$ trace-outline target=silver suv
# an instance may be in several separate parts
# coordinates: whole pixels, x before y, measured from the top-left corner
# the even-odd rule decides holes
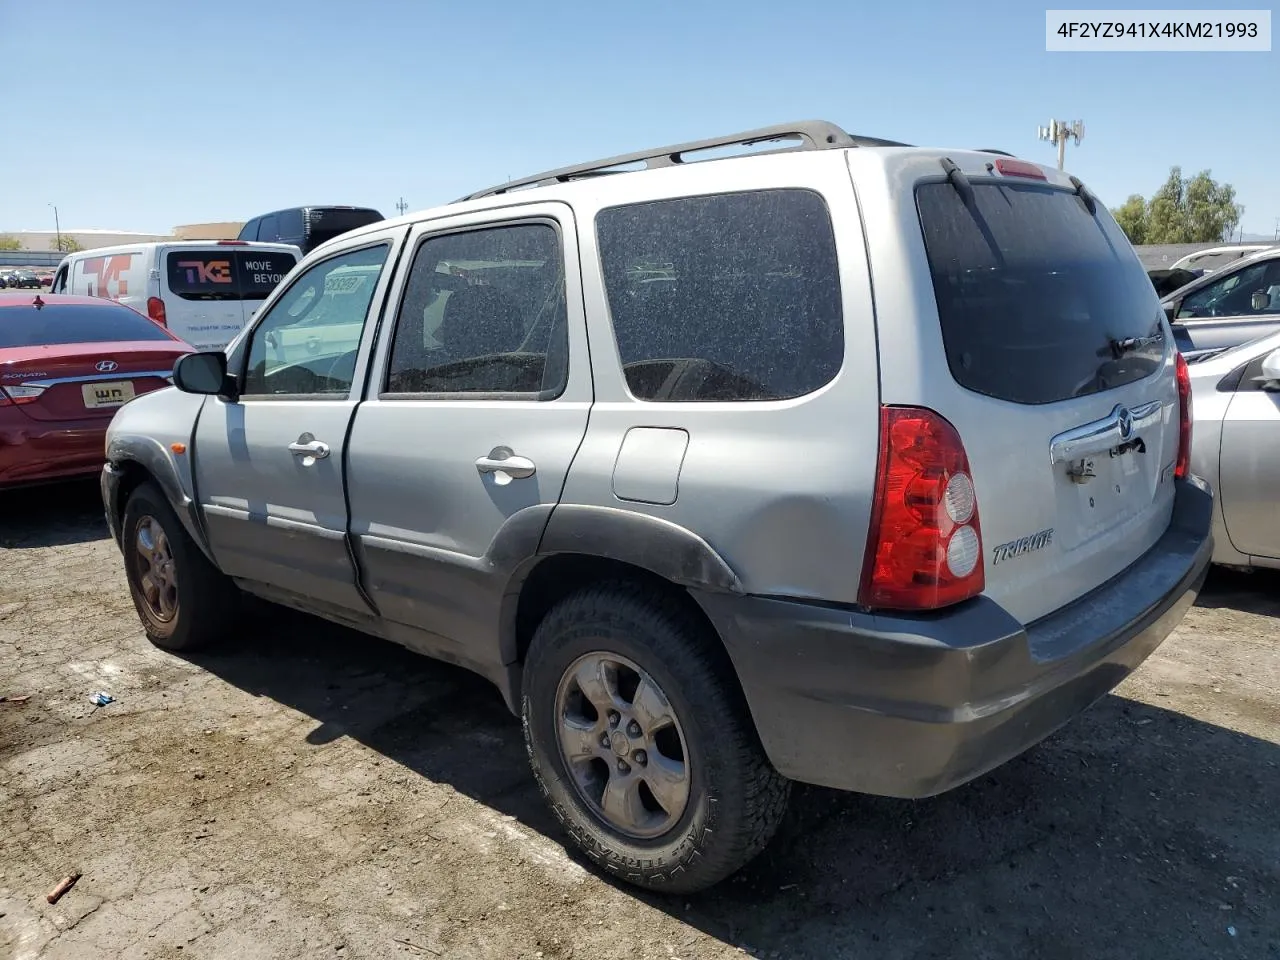
[[[522,719],[533,773],[571,839],[602,867],[641,886],[676,892],[703,889],[743,866],[775,833],[793,780],[894,797],[926,797],[959,785],[1027,749],[1110,690],[1160,644],[1193,601],[1209,561],[1211,493],[1187,472],[1191,433],[1187,381],[1151,283],[1115,222],[1079,181],[1004,154],[906,147],[811,121],[618,157],[505,184],[453,204],[359,229],[319,247],[295,267],[226,352],[183,357],[169,389],[130,402],[112,422],[101,489],[146,634],[162,648],[186,650],[236,632],[242,591],[316,614],[481,673]],[[736,146],[749,155],[693,162],[702,151]]]

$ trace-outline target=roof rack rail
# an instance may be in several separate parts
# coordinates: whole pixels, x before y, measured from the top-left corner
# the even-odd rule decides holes
[[[1015,155],[1006,151],[992,148],[978,148],[977,152],[982,152],[1011,157],[1015,157]]]
[[[455,202],[502,194],[521,188],[568,182],[575,179],[629,172],[612,168],[641,163],[648,169],[685,163],[684,154],[724,147],[752,145],[785,139],[802,141],[799,146],[783,146],[776,150],[760,151],[766,153],[857,147],[890,146],[907,146],[903,143],[879,138],[851,135],[833,123],[819,120],[809,120],[775,125],[735,134],[675,145],[644,150],[540,173],[472,193]]]

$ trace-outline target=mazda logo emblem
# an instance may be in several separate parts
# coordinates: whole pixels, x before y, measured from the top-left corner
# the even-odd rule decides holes
[[[102,360],[95,365],[95,369],[99,372],[110,372],[116,370],[118,367],[118,362],[111,360]]]
[[[1133,420],[1132,413],[1126,408],[1122,408],[1118,413],[1118,417],[1120,434],[1122,439],[1127,440],[1131,435],[1133,428]]]

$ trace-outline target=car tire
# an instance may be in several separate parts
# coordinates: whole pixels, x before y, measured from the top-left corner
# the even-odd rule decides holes
[[[241,594],[231,581],[214,567],[187,533],[161,491],[148,481],[134,490],[127,501],[121,526],[126,575],[132,599],[149,640],[158,647],[172,651],[190,651],[203,648],[221,639],[235,620]]]
[[[668,894],[705,890],[741,868],[767,845],[784,815],[791,785],[772,768],[761,746],[727,656],[705,623],[682,603],[638,585],[622,582],[587,587],[556,604],[537,627],[525,662],[522,696],[522,718],[527,750],[538,786],[571,839],[595,864],[633,884]]]

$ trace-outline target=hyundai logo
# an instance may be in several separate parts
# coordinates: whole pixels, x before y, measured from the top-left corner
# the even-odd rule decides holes
[[[1123,440],[1127,440],[1131,436],[1133,429],[1133,417],[1131,412],[1126,408],[1122,408],[1117,412],[1120,435]]]
[[[118,362],[111,360],[101,360],[95,366],[96,371],[104,373],[114,371],[118,368]]]

